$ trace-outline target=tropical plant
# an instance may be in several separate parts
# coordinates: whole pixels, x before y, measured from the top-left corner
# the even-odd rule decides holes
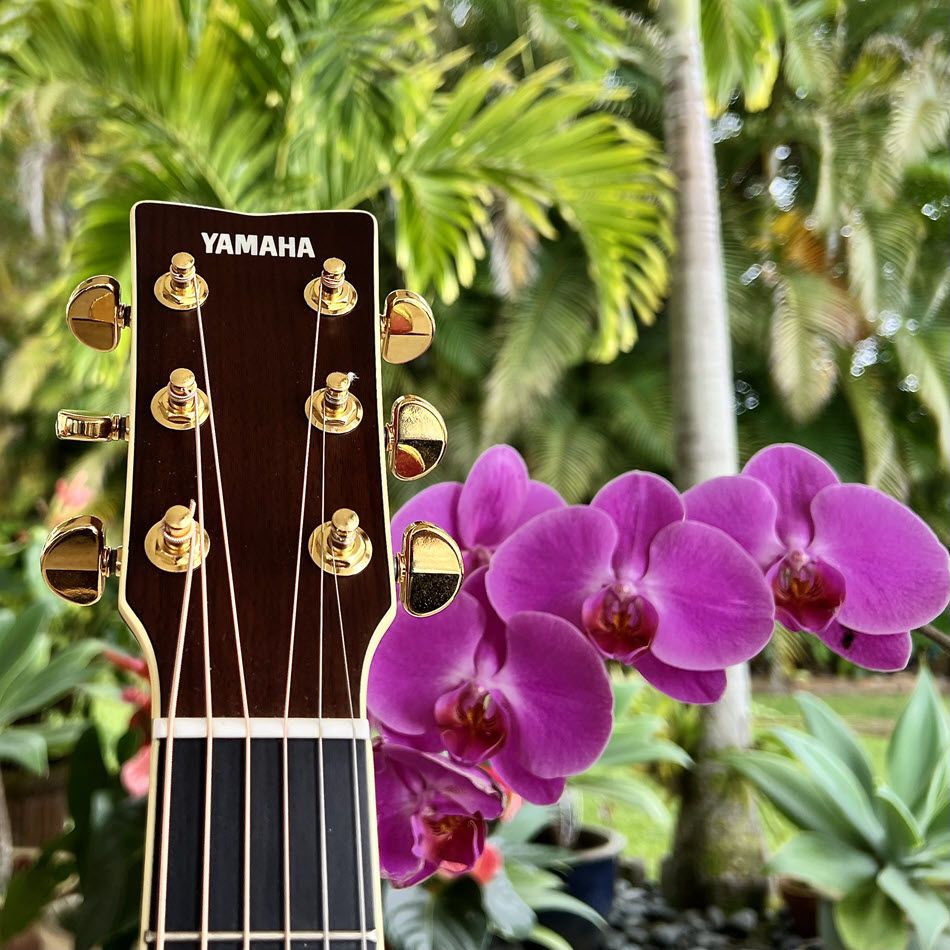
[[[913,933],[920,948],[933,948],[950,927],[950,723],[946,707],[932,676],[925,669],[919,677],[916,689],[896,724],[888,744],[886,776],[878,780],[863,746],[847,725],[821,700],[805,693],[797,696],[807,730],[775,729],[774,734],[789,755],[757,750],[731,757],[730,763],[800,831],[770,860],[770,870],[809,883],[833,903],[833,912],[822,921],[826,931],[832,928],[848,950],[907,950]]]

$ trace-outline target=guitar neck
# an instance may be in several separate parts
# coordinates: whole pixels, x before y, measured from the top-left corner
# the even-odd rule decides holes
[[[378,933],[378,871],[367,724],[350,720],[323,720],[323,738],[317,738],[318,720],[287,720],[286,740],[282,719],[252,720],[252,739],[245,739],[244,720],[214,720],[209,773],[207,731],[204,719],[177,719],[170,745],[164,720],[156,723],[156,775],[146,946],[178,950],[259,948],[263,950],[365,950],[382,945]],[[169,762],[171,766],[170,801],[165,828],[162,799]],[[211,778],[210,799],[206,798],[208,774]]]

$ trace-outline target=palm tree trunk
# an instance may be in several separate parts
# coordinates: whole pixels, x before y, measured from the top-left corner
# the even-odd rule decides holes
[[[668,72],[665,112],[667,150],[679,184],[677,226],[678,254],[673,271],[670,322],[677,483],[683,489],[711,477],[736,473],[738,460],[734,388],[724,274],[716,166],[709,120],[705,107],[703,57],[698,0],[660,0],[668,38]],[[727,690],[720,702],[702,711],[703,730],[695,766],[685,780],[673,851],[664,864],[663,883],[668,899],[680,905],[754,906],[763,902],[766,887],[762,872],[764,845],[755,807],[744,787],[729,777],[717,758],[724,749],[749,746],[751,694],[748,667],[729,669]]]

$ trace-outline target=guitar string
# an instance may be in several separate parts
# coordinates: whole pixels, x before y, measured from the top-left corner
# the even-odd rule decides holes
[[[326,573],[321,567],[320,576],[318,656],[318,753],[319,779],[319,809],[322,913],[321,921],[324,933],[323,944],[324,950],[330,950],[329,889],[327,851],[325,785],[325,762],[323,734],[324,664],[324,631],[325,579]],[[326,426],[322,431],[320,507],[321,505],[320,525],[326,523]]]
[[[211,437],[222,532],[223,543],[234,636],[243,717],[245,722],[244,765],[244,816],[242,902],[242,950],[249,950],[250,942],[251,792],[251,730],[249,706],[230,546],[226,509],[217,437],[212,389],[204,330],[201,299],[197,274],[193,278],[193,288],[195,295],[198,332],[205,386],[209,412],[208,420]],[[196,429],[201,427],[197,422],[198,398],[196,393]],[[211,730],[209,722],[208,737],[209,746],[211,741]],[[208,601],[205,596],[205,610]],[[199,467],[199,480],[202,475]]]
[[[334,581],[347,697],[352,728],[351,756],[352,764],[352,776],[354,791],[354,819],[357,859],[357,875],[361,950],[367,950],[366,895],[363,859],[363,844],[357,737],[357,727],[351,687],[339,583],[339,575],[334,570]]]
[[[210,883],[211,812],[213,781],[213,740],[212,725],[213,715],[206,559],[203,555],[205,516],[199,394],[196,389],[194,400],[195,422],[195,451],[197,475],[198,515],[198,529],[193,531],[195,538],[192,542],[192,549],[196,543],[201,554],[199,564],[203,654],[206,732],[205,749],[205,776],[200,919],[200,950],[207,950],[209,925]]]
[[[167,723],[166,747],[163,780],[161,835],[159,862],[156,933],[157,950],[163,950],[165,943],[167,904],[169,830],[175,728],[182,662],[193,575],[194,559],[194,526],[192,526],[192,537],[189,546],[188,561],[183,593],[172,678]],[[192,500],[190,512],[194,513],[195,504]]]
[[[288,734],[293,665],[295,646],[305,514],[309,476],[309,466],[313,426],[307,417],[307,434],[303,469],[294,585],[283,716],[282,755],[283,864],[283,900],[284,932],[283,939],[285,950],[290,950],[291,935],[290,854],[289,763]],[[311,374],[311,394],[315,391],[322,309],[323,286],[321,281],[318,292]]]

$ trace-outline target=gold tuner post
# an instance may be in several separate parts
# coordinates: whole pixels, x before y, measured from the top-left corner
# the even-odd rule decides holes
[[[304,293],[306,303],[312,309],[328,316],[338,316],[351,312],[356,305],[358,298],[357,292],[351,283],[345,280],[345,262],[338,258],[333,257],[325,260],[321,276],[310,281],[306,286]]]
[[[62,410],[57,413],[55,431],[58,439],[67,441],[88,442],[109,442],[129,439],[129,416],[118,414],[92,414],[69,410]]]
[[[121,548],[113,549],[106,546],[103,522],[95,516],[80,516],[65,521],[51,532],[43,547],[40,559],[42,577],[52,592],[66,601],[83,606],[96,603],[103,594],[106,578],[121,573]]]
[[[433,470],[442,458],[447,444],[447,429],[440,413],[427,401],[415,395],[403,395],[393,403],[391,421],[386,425],[387,447],[387,460],[392,474],[400,480],[407,481],[419,479]]]
[[[187,571],[192,549],[198,537],[202,538],[201,548],[195,548],[191,567],[197,567],[208,554],[210,546],[210,539],[208,533],[204,531],[194,517],[195,506],[193,501],[190,506],[174,505],[167,510],[163,518],[148,531],[145,541],[145,552],[152,564],[164,571],[174,573],[183,573]]]
[[[386,298],[384,311],[381,317],[381,352],[384,359],[391,364],[403,364],[415,359],[427,351],[435,335],[435,321],[430,307],[423,297],[409,290],[393,290]]]
[[[194,372],[187,368],[177,368],[170,373],[168,385],[155,393],[151,402],[152,416],[164,427],[176,430],[190,430],[207,419],[210,411],[209,399],[205,393],[198,388]]]
[[[407,612],[415,616],[424,617],[439,612],[451,603],[460,589],[464,573],[462,557],[457,544],[446,532],[429,522],[420,521],[409,524],[404,532],[402,550],[395,558],[396,580],[400,588],[400,599]]]
[[[365,569],[372,557],[372,544],[366,532],[359,525],[359,519],[356,513],[350,509],[342,508],[335,511],[330,521],[325,522],[316,528],[310,536],[308,547],[310,555],[316,565],[328,573],[344,576],[356,575]]]
[[[209,292],[208,283],[196,272],[194,256],[187,252],[177,252],[172,256],[169,270],[158,279],[154,286],[155,297],[167,308],[177,311],[189,311],[206,302]]]
[[[305,411],[313,426],[330,433],[344,433],[356,429],[363,417],[363,408],[361,402],[350,391],[351,384],[356,377],[352,374],[333,372],[327,376],[326,387],[316,391],[305,403]]]
[[[130,324],[130,306],[121,303],[121,291],[119,283],[115,278],[107,275],[98,275],[82,281],[69,296],[66,312],[67,325],[74,337],[86,346],[101,352],[109,352],[117,347],[122,329]]]

